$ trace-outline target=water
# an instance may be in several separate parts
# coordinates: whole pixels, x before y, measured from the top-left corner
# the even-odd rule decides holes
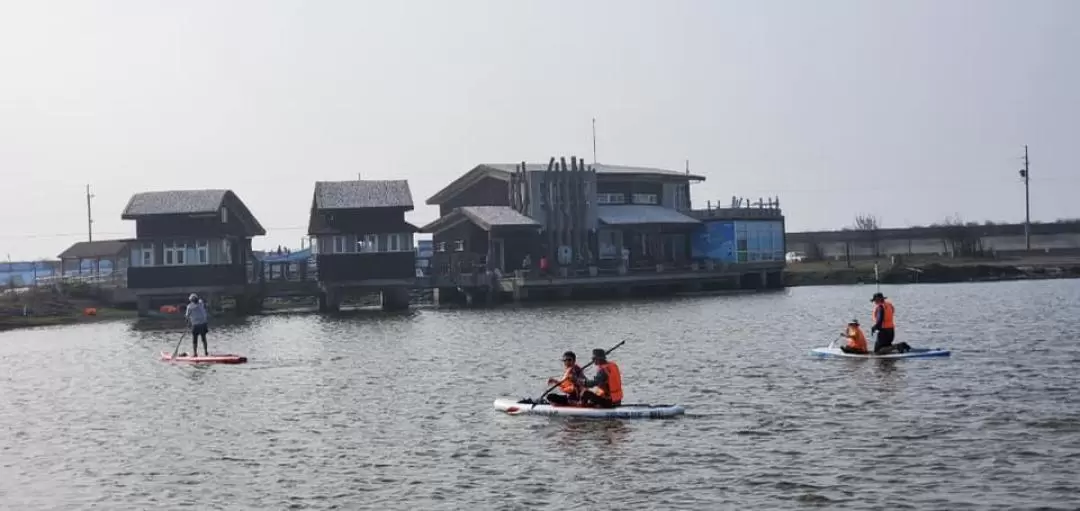
[[[450,509],[598,508],[611,509],[773,509],[815,507],[863,509],[961,509],[1076,508],[1080,465],[1080,280],[986,284],[890,286],[883,290],[896,302],[900,341],[954,349],[953,358],[885,362],[812,359],[807,350],[828,343],[853,314],[868,322],[872,287],[795,288],[782,293],[621,303],[570,304],[514,310],[420,311],[402,315],[356,314],[332,319],[313,315],[269,316],[212,328],[212,350],[248,354],[249,365],[198,368],[160,363],[157,354],[176,345],[177,333],[148,330],[124,322],[0,333],[0,507],[7,509]],[[610,347],[625,338],[629,342],[611,356],[622,367],[628,400],[687,404],[688,415],[672,420],[607,421],[503,416],[491,410],[496,395],[537,395],[560,369],[559,355],[568,347],[584,358],[592,347]]]

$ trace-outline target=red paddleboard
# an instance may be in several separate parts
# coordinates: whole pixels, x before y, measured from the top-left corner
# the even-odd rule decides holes
[[[162,352],[161,357],[162,361],[202,364],[241,364],[247,362],[247,358],[243,356],[231,354],[225,354],[205,356],[174,356],[170,353]]]

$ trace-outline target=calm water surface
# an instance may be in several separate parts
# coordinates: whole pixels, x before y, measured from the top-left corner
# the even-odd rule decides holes
[[[829,343],[853,314],[869,322],[871,287],[794,288],[782,293],[621,303],[582,303],[520,309],[355,314],[332,318],[313,315],[266,316],[212,328],[212,351],[248,354],[247,366],[183,367],[158,362],[158,352],[174,347],[178,334],[123,322],[0,333],[0,507],[7,509],[496,509],[553,508],[657,509],[836,508],[869,509],[1076,509],[1080,502],[1080,280],[991,284],[896,286],[883,289],[896,302],[900,341],[954,349],[953,358],[892,362],[812,359],[807,350]],[[560,369],[561,351],[607,347],[628,340],[611,358],[622,366],[628,401],[684,403],[689,414],[673,420],[614,421],[502,416],[491,410],[494,397],[537,395]]]

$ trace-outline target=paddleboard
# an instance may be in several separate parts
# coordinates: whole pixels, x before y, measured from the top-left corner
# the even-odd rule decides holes
[[[945,349],[937,348],[912,348],[905,353],[891,353],[882,355],[845,353],[838,347],[825,347],[812,349],[810,354],[821,357],[849,358],[868,359],[891,359],[914,358],[946,357],[950,356],[950,351]]]
[[[184,363],[207,364],[241,364],[247,362],[247,358],[243,356],[231,354],[224,354],[205,356],[179,356],[173,357],[172,353],[162,352],[160,358],[164,361]]]
[[[678,405],[624,404],[614,408],[596,408],[590,407],[554,405],[546,402],[541,402],[534,407],[532,399],[499,398],[494,401],[494,408],[510,415],[535,415],[600,418],[667,418],[685,414],[685,407]]]

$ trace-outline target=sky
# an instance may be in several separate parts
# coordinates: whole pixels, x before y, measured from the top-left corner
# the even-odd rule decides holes
[[[552,156],[593,158],[592,121],[595,117],[598,162],[690,170],[708,178],[691,189],[694,207],[730,202],[732,196],[779,196],[789,232],[850,226],[857,214],[873,214],[887,227],[934,223],[956,215],[967,221],[1023,221],[1025,192],[1019,176],[1025,143],[1030,145],[1032,220],[1080,217],[1080,136],[1079,1],[933,0],[871,1],[854,0],[450,1],[153,0],[103,1],[0,1],[0,255],[18,260],[54,257],[87,234],[86,185],[91,185],[94,239],[133,237],[134,224],[119,217],[131,194],[151,190],[219,188],[234,189],[269,232],[254,241],[255,248],[300,245],[316,180],[409,179],[416,208],[407,219],[420,226],[438,216],[425,200],[476,164],[546,160]]]

